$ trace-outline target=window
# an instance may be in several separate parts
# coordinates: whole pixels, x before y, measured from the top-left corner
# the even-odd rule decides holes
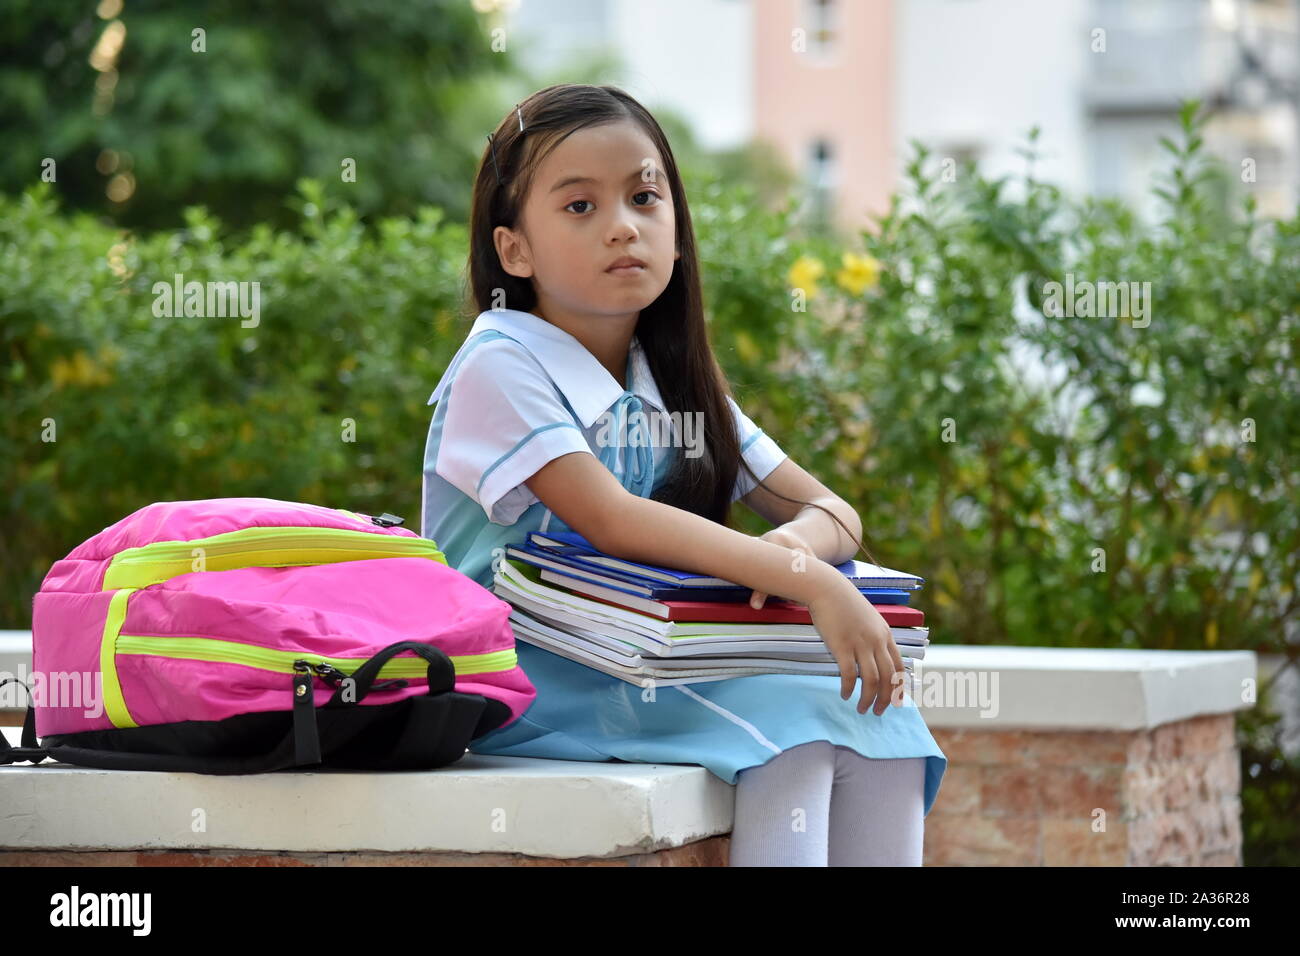
[[[826,59],[832,57],[836,52],[839,18],[838,0],[804,0],[799,23],[807,28],[808,53],[815,59]]]
[[[805,175],[807,189],[809,214],[813,223],[822,228],[829,226],[832,220],[838,176],[832,142],[820,137],[811,144]]]

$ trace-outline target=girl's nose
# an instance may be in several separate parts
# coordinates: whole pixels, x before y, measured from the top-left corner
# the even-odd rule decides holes
[[[610,229],[610,238],[614,240],[620,240],[626,242],[638,236],[637,230],[634,224],[627,218],[621,216],[615,220]]]

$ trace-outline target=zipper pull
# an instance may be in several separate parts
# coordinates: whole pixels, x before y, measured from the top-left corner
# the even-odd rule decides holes
[[[337,688],[342,680],[351,676],[326,662],[321,662],[312,666],[316,673],[321,679],[332,687]],[[391,679],[371,684],[371,691],[408,687],[408,679]]]
[[[293,723],[295,766],[320,763],[322,758],[316,720],[316,712],[312,682],[311,665],[305,660],[294,661],[293,692]]]
[[[403,524],[405,519],[386,512],[380,516],[370,518],[373,523],[382,527],[390,527]]]
[[[299,663],[310,671],[314,671],[321,680],[332,687],[337,688],[342,680],[347,679],[350,675],[343,671],[324,661],[313,664],[303,661],[299,661],[294,663],[297,670]],[[410,682],[406,679],[392,679],[371,684],[370,690],[374,691],[407,687]]]
[[[310,667],[320,678],[331,687],[337,687],[340,681],[348,677],[346,673],[330,664],[326,662],[320,662]]]
[[[311,693],[311,673],[312,667],[307,661],[299,659],[292,664],[295,674],[293,682],[295,702],[300,698],[307,696]]]

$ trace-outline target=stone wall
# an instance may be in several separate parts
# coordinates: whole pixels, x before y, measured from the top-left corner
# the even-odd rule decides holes
[[[410,866],[609,866],[710,867],[727,866],[730,837],[713,837],[660,851],[607,858],[582,857],[567,859],[543,858],[517,854],[420,852],[392,853],[358,851],[350,852],[297,853],[281,851],[219,850],[60,851],[54,850],[0,851],[0,867],[27,866],[81,867],[90,866],[123,867],[244,867],[248,866],[275,867],[333,866],[337,867]]]
[[[1093,866],[1241,866],[1240,759],[1234,736],[1234,716],[1230,713],[1195,717],[1136,732],[991,730],[931,728],[950,763],[934,807],[926,819],[924,865]]]

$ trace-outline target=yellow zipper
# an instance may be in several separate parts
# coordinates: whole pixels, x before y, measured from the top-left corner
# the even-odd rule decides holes
[[[190,572],[230,570],[251,567],[305,566],[367,559],[411,556],[428,558],[446,564],[445,556],[430,539],[333,528],[282,527],[278,528],[247,528],[194,540],[156,542],[117,553],[108,566],[102,589],[143,588]]]
[[[324,663],[351,672],[366,662],[369,657],[332,657],[296,650],[273,649],[220,639],[187,636],[167,637],[118,634],[116,641],[116,654],[150,655],[171,658],[235,664],[292,675],[296,660],[307,660],[312,663]],[[500,651],[469,655],[448,655],[457,676],[508,670],[516,666],[517,658],[514,648]],[[383,663],[377,676],[381,678],[423,678],[427,676],[428,662],[420,657],[394,657]]]

